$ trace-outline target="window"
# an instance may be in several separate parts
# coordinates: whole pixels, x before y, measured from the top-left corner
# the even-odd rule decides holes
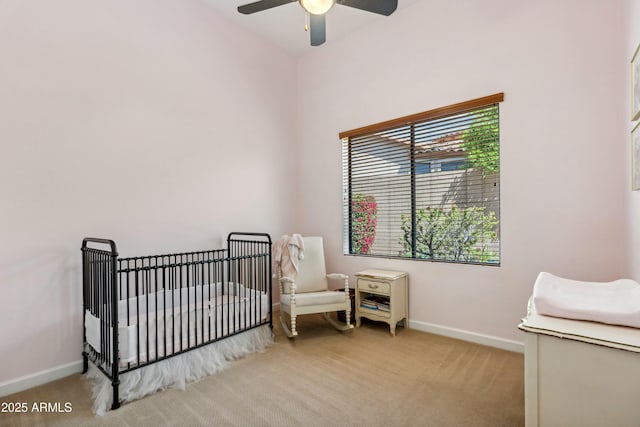
[[[339,133],[343,142],[344,254],[377,256],[492,265],[500,265],[500,233],[499,104],[505,96],[501,93],[353,130]]]
[[[456,158],[443,160],[428,160],[416,159],[415,166],[415,174],[420,174],[444,171],[458,170],[467,168],[467,161],[465,157]]]

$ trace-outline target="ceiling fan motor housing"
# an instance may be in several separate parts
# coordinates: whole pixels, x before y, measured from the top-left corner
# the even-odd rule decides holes
[[[333,6],[335,4],[335,0],[299,0],[300,5],[309,13],[315,15],[322,15],[329,11]]]

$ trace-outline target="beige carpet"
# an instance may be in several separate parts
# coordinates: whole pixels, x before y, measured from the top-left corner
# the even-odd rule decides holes
[[[92,415],[91,384],[79,374],[14,395],[0,398],[0,402],[26,402],[30,410],[25,414],[0,413],[0,425],[8,426],[216,426],[524,426],[523,355],[398,327],[397,337],[391,337],[385,324],[363,320],[363,326],[350,332],[340,333],[331,328],[319,315],[299,317],[299,337],[289,341],[276,325],[276,344],[265,351],[232,363],[225,371],[188,385],[185,391],[169,389],[128,404],[101,417]],[[71,413],[31,413],[33,402],[71,404]]]

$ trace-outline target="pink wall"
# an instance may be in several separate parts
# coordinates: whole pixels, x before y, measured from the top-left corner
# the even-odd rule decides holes
[[[629,260],[631,272],[631,277],[640,282],[640,191],[629,191],[629,211],[628,209],[630,228]],[[628,33],[624,59],[627,65],[628,65],[636,49],[640,43],[640,2],[632,0],[628,0],[627,19],[627,23]],[[630,121],[631,116],[630,109],[626,109],[626,123],[629,135],[635,123]],[[626,79],[627,84],[623,97],[624,101],[630,104],[629,97],[631,86],[629,78]],[[628,159],[626,163],[630,174],[630,168],[631,160],[630,156],[631,150],[629,149]],[[630,141],[630,136],[627,137],[627,141]],[[629,189],[631,185],[629,182]]]
[[[124,255],[219,247],[227,231],[256,229],[277,235],[293,231],[324,235],[329,269],[351,273],[370,267],[407,270],[411,275],[411,321],[522,341],[516,328],[537,273],[542,270],[584,280],[610,280],[631,274],[639,280],[640,238],[627,238],[629,227],[640,237],[640,193],[629,192],[628,60],[639,38],[639,2],[631,0],[614,9],[608,0],[515,2],[508,0],[422,1],[342,40],[334,40],[296,61],[213,13],[203,2],[192,0],[81,1],[7,0],[0,2],[0,196],[2,203],[0,227],[0,383],[79,360],[81,343],[80,241],[86,235],[114,238]],[[341,158],[340,131],[497,92],[505,92],[502,114],[502,264],[500,268],[342,257]]]
[[[410,319],[422,325],[434,325],[521,342],[523,338],[516,327],[526,312],[526,304],[538,271],[546,271],[581,280],[610,280],[628,276],[626,206],[629,189],[627,117],[628,103],[621,100],[628,73],[624,10],[605,0],[546,0],[533,2],[458,0],[438,0],[418,3],[302,58],[299,63],[300,130],[299,207],[303,232],[324,235],[330,269],[351,274],[369,267],[405,270],[410,273]],[[486,95],[504,91],[506,100],[501,104],[502,266],[498,268],[342,256],[341,146],[338,132]]]
[[[7,0],[0,2],[0,219],[0,382],[80,360],[82,336],[80,251],[81,239],[86,236],[113,238],[125,256],[220,247],[228,231],[267,231],[278,237],[294,220],[294,210],[286,208],[292,199],[288,166],[294,163],[294,128],[291,119],[295,111],[295,60],[218,16],[203,2],[196,0],[113,0],[100,2],[79,0]]]

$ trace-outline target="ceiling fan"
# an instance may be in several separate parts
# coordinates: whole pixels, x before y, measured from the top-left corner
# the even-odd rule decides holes
[[[298,1],[309,15],[309,25],[311,45],[316,46],[323,44],[326,40],[325,15],[336,3],[342,5],[374,13],[387,16],[391,15],[397,8],[397,0],[262,0],[239,6],[237,11],[243,14],[251,14]]]

